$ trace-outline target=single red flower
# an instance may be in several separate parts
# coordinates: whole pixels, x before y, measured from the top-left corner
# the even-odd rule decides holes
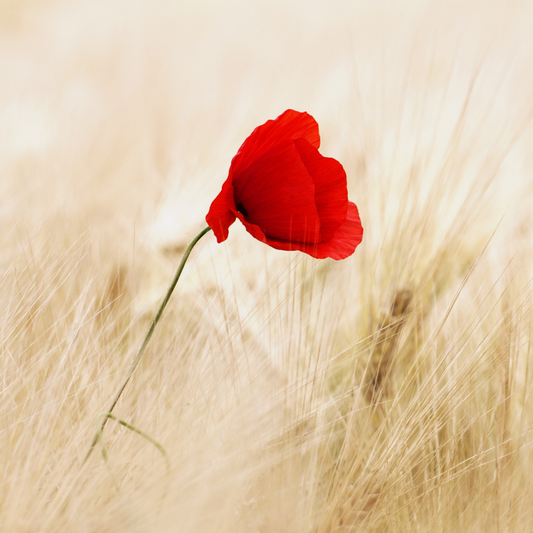
[[[219,243],[227,239],[230,225],[238,218],[252,236],[276,249],[285,250],[299,250],[317,258],[343,259],[351,255],[362,240],[363,230],[356,205],[348,200],[346,174],[341,164],[334,159],[322,156],[319,152],[320,139],[317,122],[308,114],[289,109],[277,118],[257,127],[242,145],[232,160],[228,176],[219,194],[212,203],[206,218]]]

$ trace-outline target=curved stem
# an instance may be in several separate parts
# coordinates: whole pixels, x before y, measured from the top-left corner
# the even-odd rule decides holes
[[[184,268],[186,262],[192,250],[197,243],[204,235],[210,231],[211,227],[206,227],[191,241],[184,253],[173,279],[161,304],[140,347],[131,364],[125,377],[110,403],[107,413],[111,414],[132,376],[142,357],[167,304],[174,290]],[[85,463],[101,437],[103,429],[110,417],[106,416],[101,422],[83,462]]]
[[[124,420],[120,419],[111,413],[103,413],[97,418],[109,418],[117,422],[128,429],[136,433],[144,438],[154,445],[164,458],[166,465],[167,473],[169,473],[171,468],[170,460],[167,453],[165,449],[161,444],[151,437],[146,433]],[[99,440],[101,441],[102,453],[104,461],[108,461],[107,451],[103,443],[102,433],[99,427],[98,431],[99,435]]]

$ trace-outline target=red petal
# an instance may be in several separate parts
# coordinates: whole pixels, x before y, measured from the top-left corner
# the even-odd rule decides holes
[[[330,241],[315,244],[281,241],[266,237],[259,227],[255,225],[247,223],[240,214],[237,215],[248,231],[252,236],[261,241],[276,249],[291,251],[302,251],[318,259],[331,258],[335,260],[341,260],[351,256],[362,240],[363,230],[356,205],[348,201],[348,206],[347,217],[345,221],[336,231],[333,237]]]
[[[320,222],[315,203],[315,188],[313,180],[302,161],[293,141],[284,141],[254,161],[243,173],[233,175],[234,200],[238,210],[243,214],[245,222],[258,226],[267,238],[278,240],[295,241],[312,244],[321,241]]]
[[[353,254],[357,246],[361,243],[363,236],[363,231],[357,207],[354,203],[348,202],[347,216],[345,221],[335,232],[330,241],[320,243],[316,250],[316,254],[310,253],[313,257],[319,258],[324,258],[329,257],[336,260],[341,260],[346,258]]]
[[[233,187],[229,178],[224,183],[221,191],[211,204],[209,211],[206,217],[206,222],[213,231],[217,239],[218,243],[225,241],[228,237],[229,231],[229,226],[234,222],[236,218],[235,214],[236,210],[233,194]]]
[[[313,179],[315,187],[315,201],[320,221],[321,241],[328,241],[332,238],[335,231],[346,219],[347,213],[348,195],[346,181],[346,174],[341,164],[333,158],[327,158],[321,155],[318,150],[305,141],[300,139],[295,141],[295,145],[306,168]]]
[[[280,143],[291,140],[300,139],[305,139],[313,146],[318,149],[320,145],[320,139],[318,125],[314,118],[306,112],[299,112],[289,109],[275,119],[267,121],[264,125],[258,126],[244,142],[237,153],[232,160],[229,173],[230,176],[242,172],[252,163]]]

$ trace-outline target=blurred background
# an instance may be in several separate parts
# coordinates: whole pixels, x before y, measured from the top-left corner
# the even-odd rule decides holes
[[[533,525],[531,370],[533,143],[533,3],[528,0],[150,0],[0,0],[0,438],[0,529],[4,531],[357,532],[451,531],[532,531]],[[205,225],[204,217],[227,175],[231,159],[251,130],[289,108],[311,113],[320,125],[322,154],[340,160],[347,171],[350,199],[358,205],[365,232],[363,243],[350,258],[339,263],[268,249],[235,224],[227,241],[219,246],[209,234],[193,253],[182,284],[117,412],[165,445],[172,465],[170,473],[151,445],[117,425],[107,426],[108,465],[96,452],[83,470],[80,466],[100,414],[124,374],[185,247]]]
[[[114,232],[105,222],[117,215],[117,201],[125,231],[131,231],[134,219],[146,230],[150,218],[155,224],[153,239],[189,239],[189,224],[198,225],[225,176],[229,163],[244,137],[256,126],[290,108],[309,111],[321,125],[324,153],[356,165],[349,176],[353,188],[372,165],[403,167],[409,164],[415,151],[445,150],[444,142],[467,98],[477,121],[465,135],[476,135],[478,144],[507,143],[514,133],[530,110],[531,2],[343,1],[165,1],[2,0],[0,11],[0,59],[1,79],[0,118],[3,220],[14,222],[20,205],[29,206],[34,225],[49,217],[65,217],[79,225]],[[372,167],[372,183],[378,184],[380,169]]]

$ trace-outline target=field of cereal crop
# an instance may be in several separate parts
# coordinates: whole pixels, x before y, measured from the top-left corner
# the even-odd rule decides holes
[[[533,294],[533,32],[533,6],[530,1],[360,0],[1,0],[0,19],[0,532],[279,533],[533,532]],[[238,222],[231,227],[229,239],[219,245],[210,233],[197,245],[140,365],[113,412],[162,445],[170,465],[152,442],[110,419],[103,433],[107,462],[99,444],[83,463],[98,423],[137,350],[188,242],[205,226],[205,215],[227,176],[231,159],[251,130],[289,108],[310,113],[320,124],[322,154],[341,160],[346,172],[350,199],[358,205],[365,232],[362,244],[345,261],[317,260],[299,252],[277,251],[252,238]]]

